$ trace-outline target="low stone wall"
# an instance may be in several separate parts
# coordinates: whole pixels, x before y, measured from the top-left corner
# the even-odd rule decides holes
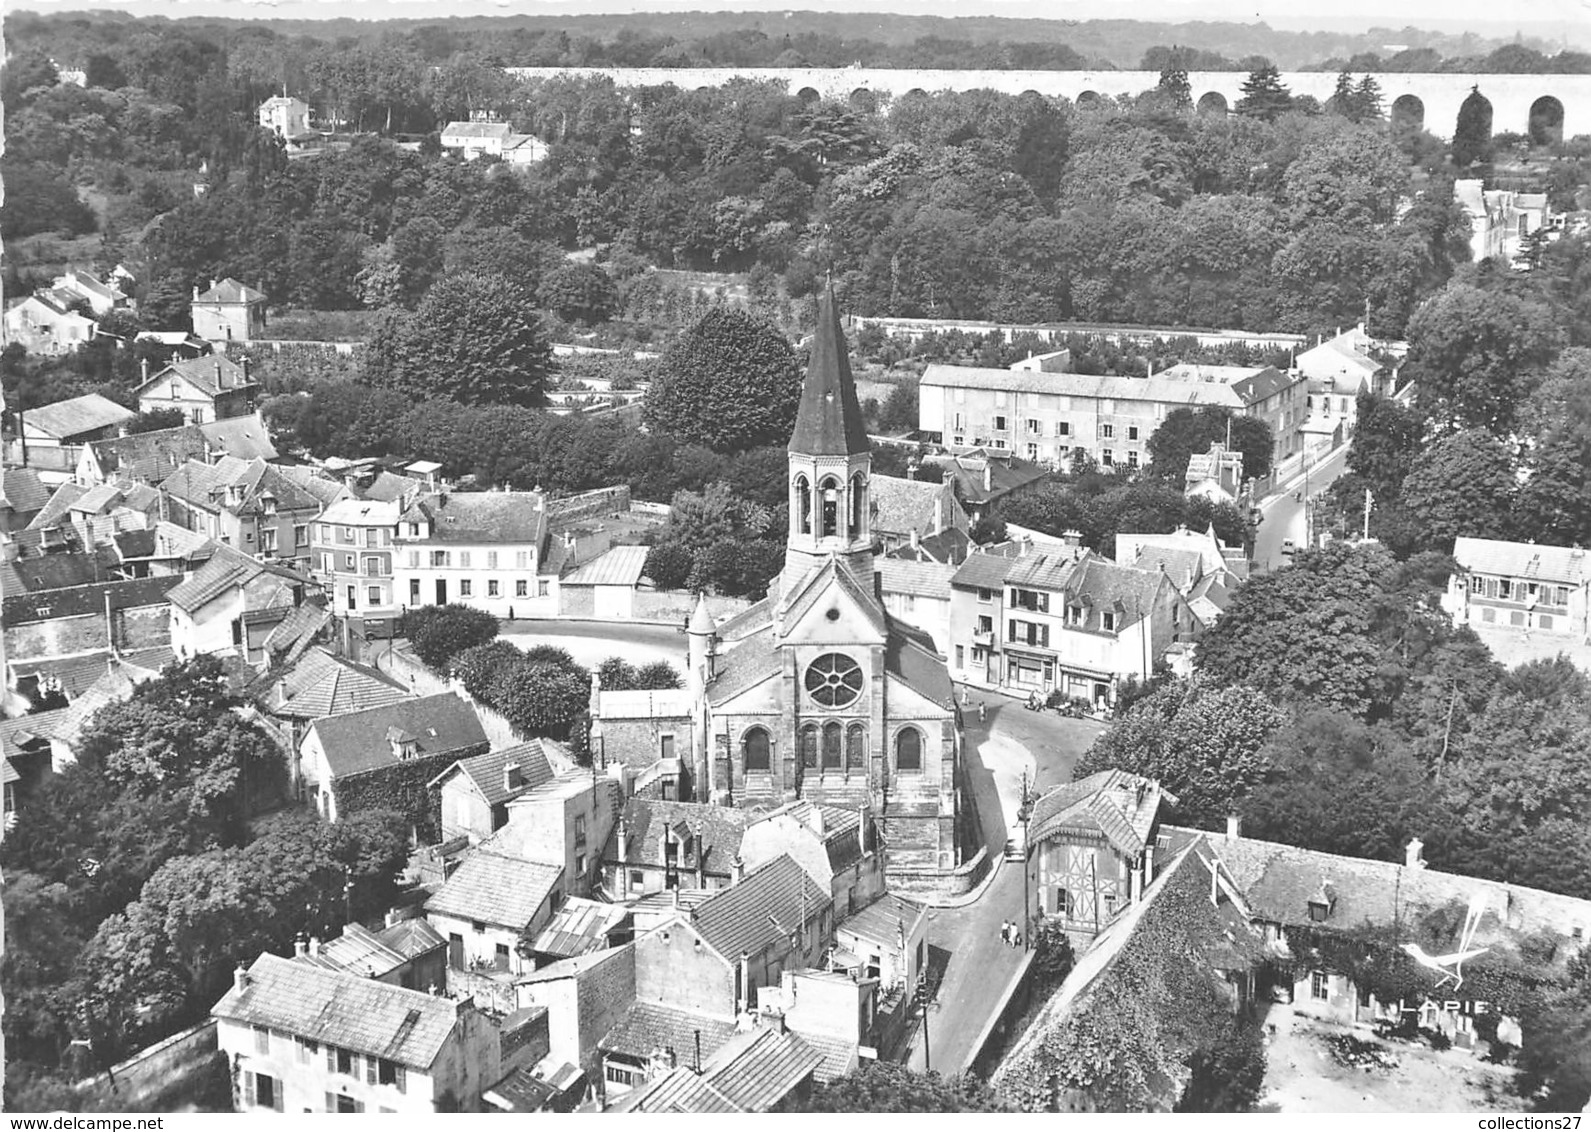
[[[108,1074],[99,1074],[78,1082],[75,1087],[80,1091],[105,1086],[130,1105],[151,1100],[164,1095],[181,1095],[184,1085],[192,1081],[195,1085],[218,1049],[216,1022],[211,1019],[184,1030],[138,1052],[113,1067]]]
[[[585,492],[573,496],[547,500],[548,518],[557,522],[568,522],[592,516],[610,516],[631,511],[630,490],[628,484]]]
[[[632,608],[633,620],[657,621],[684,625],[694,611],[698,595],[686,590],[652,590],[638,587],[634,595]],[[711,595],[707,596],[707,607],[717,622],[744,612],[752,603],[744,599]]]
[[[933,905],[952,902],[967,895],[983,881],[993,866],[994,860],[988,852],[987,847],[983,847],[964,864],[949,872],[887,868],[886,875],[890,891]]]

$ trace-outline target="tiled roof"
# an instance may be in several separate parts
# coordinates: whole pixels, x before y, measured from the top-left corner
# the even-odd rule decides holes
[[[251,581],[266,571],[264,564],[227,546],[222,545],[216,547],[210,558],[196,571],[171,590],[168,600],[179,608],[191,613],[230,591]]]
[[[1168,551],[1178,552],[1191,551],[1200,554],[1204,573],[1216,572],[1227,569],[1221,546],[1213,531],[1198,532],[1181,527],[1171,533],[1159,534],[1117,533],[1115,560],[1120,564],[1131,566],[1153,566],[1157,552]]]
[[[1157,781],[1116,770],[1107,770],[1050,790],[1035,801],[1029,823],[1028,841],[1035,845],[1065,827],[1098,830],[1123,856],[1140,853],[1148,842],[1163,799],[1175,805],[1176,797],[1164,790]]]
[[[773,603],[771,598],[765,597],[738,613],[733,615],[717,626],[717,632],[721,641],[732,643],[764,628],[770,623]]]
[[[260,459],[271,461],[278,457],[268,429],[259,413],[255,412],[195,426],[218,452],[247,460]]]
[[[680,1063],[685,1064],[694,1056],[695,1041],[699,1033],[703,1058],[710,1057],[736,1033],[734,1021],[653,1003],[635,1002],[598,1045],[598,1049],[641,1059],[650,1058],[660,1048],[673,1048]]]
[[[110,426],[123,424],[134,419],[135,413],[99,394],[87,394],[28,410],[22,415],[27,427],[57,439],[65,439]]]
[[[1578,548],[1465,537],[1455,539],[1453,556],[1465,571],[1482,574],[1492,574],[1571,585],[1584,584],[1591,576],[1586,552]]]
[[[747,874],[742,881],[719,891],[696,909],[690,918],[693,927],[716,952],[731,962],[737,962],[744,951],[757,956],[773,941],[797,930],[815,910],[832,902],[829,893],[818,887],[792,857],[784,854]]]
[[[21,558],[9,564],[22,588],[6,590],[8,598],[26,592],[49,591],[90,584],[102,580],[111,580],[105,563],[98,552],[59,552]]]
[[[99,677],[83,691],[71,696],[69,706],[61,711],[51,735],[70,746],[74,745],[93,715],[107,705],[131,699],[138,685],[157,677],[162,666],[159,656],[141,665],[113,657],[106,657]]]
[[[1007,577],[1021,560],[998,555],[974,553],[969,555],[953,576],[951,582],[952,587],[966,589],[985,589],[998,590],[1004,585]]]
[[[9,467],[4,470],[4,499],[15,514],[23,514],[40,511],[51,498],[51,489],[45,485],[36,470],[24,467]]]
[[[560,866],[526,861],[477,849],[466,857],[442,888],[425,903],[427,913],[487,923],[519,931],[526,927],[560,882],[563,873]]]
[[[479,492],[475,493],[428,493],[411,501],[401,518],[412,521],[423,516],[432,523],[430,541],[539,546],[546,530],[546,514],[543,496],[534,492]],[[396,476],[414,490],[421,486],[419,481]],[[644,563],[645,548],[627,547],[616,550],[640,551]]]
[[[714,678],[709,687],[709,699],[712,704],[718,705],[775,675],[778,671],[778,653],[772,626],[767,624],[761,630],[742,639],[731,648],[720,654]]]
[[[396,922],[376,933],[377,938],[407,959],[414,959],[446,944],[445,939],[421,916]]]
[[[509,801],[551,780],[554,772],[542,747],[542,740],[538,739],[461,760],[433,779],[432,785],[439,785],[457,770],[469,778],[489,805],[495,805]],[[505,771],[510,764],[518,764],[522,781],[519,786],[510,789],[505,780]]]
[[[311,466],[278,464],[276,468],[279,473],[307,492],[324,506],[328,506],[340,498],[352,493],[342,481],[326,476]]]
[[[683,1063],[650,1086],[628,1111],[659,1113],[766,1113],[816,1073],[823,1060],[823,1056],[799,1036],[770,1028],[736,1035],[704,1062],[699,1073]]]
[[[917,545],[904,544],[887,553],[884,557],[888,559],[940,563],[958,566],[965,561],[972,551],[973,541],[968,532],[956,527],[951,527],[936,534],[920,539]]]
[[[25,747],[42,742],[47,742],[54,734],[56,728],[69,709],[63,708],[20,716],[16,718],[0,721],[0,751],[6,759],[25,754]]]
[[[941,511],[939,524],[935,524],[935,503],[947,492],[944,483],[899,478],[875,473],[870,479],[868,487],[873,510],[872,529],[877,533],[903,535],[914,530],[926,536],[952,524],[952,509],[957,507],[953,499]]]
[[[247,376],[244,368],[222,355],[213,354],[194,358],[176,360],[137,387],[134,393],[140,393],[151,386],[170,380],[173,374],[180,376],[206,395],[212,397],[246,388],[256,388],[255,383]]]
[[[808,369],[803,381],[796,419],[788,448],[788,452],[806,455],[848,455],[869,452],[870,446],[848,358],[848,346],[840,320],[832,288],[828,286],[820,293],[815,332],[811,345]]]
[[[507,123],[475,122],[468,121],[449,122],[440,132],[442,136],[487,139],[494,138],[503,139],[511,134],[511,125]]]
[[[88,488],[69,481],[58,486],[35,517],[29,522],[27,530],[43,530],[68,520],[70,507],[87,492]]]
[[[902,933],[909,943],[918,920],[926,914],[925,906],[892,894],[885,894],[836,924],[836,931],[843,931],[888,949],[900,946]]]
[[[1467,908],[1473,899],[1485,908],[1473,943],[1496,952],[1517,951],[1521,943],[1544,931],[1570,937],[1577,928],[1582,936],[1591,935],[1591,902],[1524,886],[1479,879],[1401,863],[1335,855],[1247,837],[1230,840],[1223,836],[1169,828],[1174,844],[1193,836],[1220,859],[1257,918],[1286,925],[1320,927],[1310,916],[1309,899],[1328,885],[1336,896],[1324,925],[1352,929],[1368,925],[1380,927],[1417,924],[1440,908]],[[1566,959],[1568,948],[1559,948],[1559,963]]]
[[[663,859],[662,841],[665,829],[670,829],[677,838],[683,831],[694,835],[699,831],[706,850],[706,869],[717,875],[729,876],[731,863],[739,853],[746,827],[757,818],[749,811],[707,804],[658,800],[633,797],[626,802],[623,813],[627,838],[626,863],[662,865]],[[604,861],[619,861],[616,826],[604,850]],[[689,867],[695,868],[693,855]]]
[[[266,301],[267,296],[261,292],[240,282],[233,278],[227,277],[200,294],[196,301],[204,303],[253,303]]]
[[[269,632],[260,645],[267,655],[274,658],[279,654],[291,663],[316,639],[332,617],[331,611],[311,600],[295,609]]]
[[[174,428],[157,430],[106,440],[91,442],[89,448],[104,475],[125,479],[159,482],[188,459],[206,459],[208,454],[207,438],[200,426],[185,425]]]
[[[563,578],[561,585],[612,585],[633,587],[640,581],[649,549],[645,546],[617,546],[611,548],[602,555]]]
[[[167,604],[168,594],[181,580],[174,576],[158,576],[42,591],[6,597],[3,603],[3,624],[8,627],[26,623],[92,614],[104,614],[107,607],[113,612],[128,609]]]
[[[566,978],[578,978],[612,962],[633,966],[634,958],[634,948],[630,943],[550,963],[515,979],[516,984],[531,984],[554,981]]]
[[[313,953],[299,958],[314,965],[329,969],[346,971],[372,978],[381,978],[407,963],[408,959],[360,924],[350,923],[343,927],[341,936],[322,945],[318,954]]]
[[[602,719],[671,719],[687,717],[692,713],[691,695],[686,691],[677,689],[599,691],[599,711]]]
[[[409,698],[409,692],[405,687],[379,671],[334,655],[324,648],[309,649],[282,677],[279,690],[270,710],[273,715],[302,719],[318,719],[385,705]]]
[[[339,500],[328,505],[318,521],[329,524],[365,527],[392,527],[397,524],[401,509],[395,500],[350,499]]]
[[[396,728],[417,738],[419,759],[453,752],[470,753],[469,748],[487,745],[487,738],[473,706],[452,692],[412,699],[317,720],[311,725],[311,732],[318,735],[332,774],[341,777],[390,765],[395,761],[388,738],[389,729]]]
[[[429,1069],[455,1032],[460,1010],[473,1008],[464,1003],[264,953],[250,966],[244,988],[229,990],[210,1012],[214,1017],[277,1030],[352,1051],[389,1060],[417,1069]]]
[[[537,954],[566,958],[595,952],[609,948],[608,936],[630,916],[630,910],[624,906],[571,897],[536,938],[533,949]]]
[[[885,650],[885,669],[898,677],[916,692],[945,708],[954,707],[954,688],[944,663],[927,634],[891,617]]]

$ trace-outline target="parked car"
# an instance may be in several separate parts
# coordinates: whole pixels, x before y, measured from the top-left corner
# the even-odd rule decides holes
[[[1293,557],[1296,551],[1294,540],[1290,539],[1283,539],[1280,552],[1285,557]]]

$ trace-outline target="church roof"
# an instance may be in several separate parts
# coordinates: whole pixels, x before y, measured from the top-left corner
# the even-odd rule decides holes
[[[848,359],[848,348],[830,285],[821,295],[816,328],[796,421],[788,450],[794,454],[844,456],[868,452],[870,447]]]
[[[867,619],[872,628],[881,636],[886,632],[886,613],[870,588],[860,581],[836,559],[832,557],[803,578],[793,590],[780,619],[783,624],[792,624],[799,621],[813,605],[817,603],[829,587],[829,579],[851,598]]]

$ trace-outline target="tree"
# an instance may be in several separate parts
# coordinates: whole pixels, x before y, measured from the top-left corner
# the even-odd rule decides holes
[[[1032,942],[1035,953],[1034,962],[1034,973],[1042,993],[1059,987],[1070,973],[1075,963],[1075,955],[1061,919],[1054,917],[1047,917],[1040,922],[1033,934]]]
[[[1271,766],[1263,746],[1282,718],[1264,694],[1245,687],[1218,688],[1204,681],[1172,684],[1140,700],[1088,749],[1073,771],[1077,779],[1105,770],[1117,769],[1155,779],[1178,797],[1177,812],[1195,824],[1218,822],[1228,814],[1240,812],[1241,801],[1263,781]]]
[[[1529,473],[1520,486],[1515,515],[1519,536],[1554,545],[1591,545],[1591,351],[1583,347],[1567,348],[1548,369],[1539,388],[1531,396],[1521,415],[1521,429],[1531,438],[1526,446],[1524,463]]]
[[[1451,152],[1453,165],[1460,169],[1489,162],[1491,157],[1492,106],[1475,85],[1460,107],[1456,123]]]
[[[1293,100],[1290,90],[1280,81],[1278,69],[1266,62],[1251,71],[1242,85],[1243,96],[1236,105],[1235,110],[1238,114],[1272,122],[1292,108]]]
[[[1147,445],[1150,461],[1149,474],[1180,483],[1185,475],[1189,457],[1208,452],[1212,443],[1228,444],[1229,433],[1231,448],[1244,454],[1243,474],[1246,479],[1262,477],[1269,472],[1272,460],[1273,438],[1269,426],[1257,418],[1234,415],[1228,409],[1208,405],[1199,409],[1179,408],[1169,413],[1150,436]]]
[[[186,423],[186,418],[182,410],[177,408],[157,408],[139,414],[136,418],[125,426],[124,431],[125,435],[131,435],[180,427]]]
[[[534,312],[535,298],[526,286],[497,275],[467,273],[443,278],[430,287],[411,318],[394,318],[378,328],[367,361],[367,377],[371,384],[396,390],[414,398],[449,398],[465,405],[516,405],[533,407],[542,404],[553,367],[551,347]]]
[[[1518,483],[1514,454],[1508,445],[1482,429],[1468,429],[1436,441],[1415,460],[1403,484],[1402,501],[1419,525],[1425,545],[1449,549],[1457,536],[1503,539],[1511,537],[1515,524],[1514,512]]]
[[[590,674],[574,663],[565,664],[528,658],[519,663],[501,668],[482,699],[502,714],[521,736],[567,740],[575,724],[588,710],[590,695]]]
[[[497,636],[499,628],[497,619],[486,611],[470,606],[451,603],[439,606],[423,606],[409,611],[406,615],[404,630],[416,655],[434,671],[445,672],[453,658],[464,651],[490,642]]]
[[[451,662],[451,670],[460,680],[471,697],[484,701],[490,696],[494,683],[502,672],[521,664],[524,660],[525,653],[507,639],[497,638],[487,643],[479,644],[463,650],[454,655]]]
[[[1378,500],[1389,501],[1400,497],[1404,480],[1419,453],[1424,424],[1418,414],[1394,399],[1363,390],[1356,399],[1356,424],[1347,459],[1347,470],[1363,479]]]
[[[1522,1042],[1518,1057],[1518,1073],[1513,1087],[1540,1112],[1581,1112],[1591,1098],[1591,954],[1583,950],[1569,960],[1565,984],[1552,990],[1521,1020]]]
[[[1427,301],[1410,319],[1407,332],[1409,345],[1404,374],[1416,383],[1419,408],[1429,417],[1450,426],[1486,428],[1504,437],[1512,431],[1517,413],[1558,348],[1558,333],[1550,311],[1542,304],[1510,294],[1454,283]]]
[[[918,1112],[1002,1112],[1011,1111],[986,1084],[974,1077],[942,1077],[938,1072],[916,1073],[897,1063],[884,1061],[871,1061],[848,1074],[816,1086],[805,1100],[794,1103],[785,1112],[866,1112],[889,1113]]]
[[[1180,66],[1170,62],[1160,70],[1156,91],[1174,110],[1183,111],[1191,109],[1193,105],[1192,91],[1187,71]]]
[[[642,408],[647,427],[728,453],[759,445],[787,443],[793,427],[801,389],[801,377],[794,353],[788,342],[771,323],[736,309],[716,309],[703,316],[666,350]]]
[[[643,571],[659,590],[678,590],[684,588],[690,575],[694,559],[690,550],[679,543],[670,542],[656,545],[649,549]]]
[[[594,324],[611,317],[616,301],[616,292],[612,280],[602,268],[589,264],[567,263],[554,268],[543,276],[537,288],[538,301],[566,321]]]

